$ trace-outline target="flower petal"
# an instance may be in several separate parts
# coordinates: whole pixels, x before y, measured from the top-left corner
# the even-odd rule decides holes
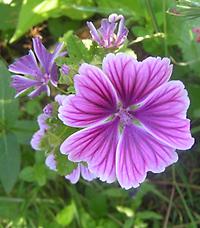
[[[53,54],[52,52],[50,66],[51,67],[56,59],[56,58],[60,56],[60,53],[62,57],[62,55],[63,55],[68,53],[64,52],[66,53],[62,54],[61,53],[61,50],[63,49],[64,45],[63,41],[62,43],[58,43],[55,48]]]
[[[69,97],[66,95],[57,94],[55,97],[55,101],[60,105],[62,105],[63,101],[64,103],[65,98]]]
[[[140,102],[146,98],[151,92],[164,83],[167,82],[171,75],[172,67],[168,58],[156,58],[150,57],[141,62],[139,62],[132,57],[126,54],[120,53],[116,55],[112,54],[108,54],[105,58],[103,62],[103,70],[110,80],[115,88],[117,92],[119,98],[122,102],[125,108],[131,105],[136,104]]]
[[[49,154],[46,158],[45,163],[48,168],[52,170],[56,171],[56,162],[54,154],[52,153],[53,154]]]
[[[65,178],[69,180],[72,184],[76,184],[79,180],[80,176],[80,165],[78,165],[78,167],[72,171],[73,172],[65,176]]]
[[[115,157],[119,134],[118,131],[119,118],[118,120],[117,118],[111,121],[100,125],[82,130],[72,135],[63,142],[60,149],[62,154],[69,154],[68,158],[75,162],[79,162],[84,161],[88,163],[88,167],[90,171],[99,177],[103,181],[107,181],[109,184],[115,180]]]
[[[87,25],[90,30],[90,34],[91,34],[93,40],[97,42],[100,46],[104,44],[103,43],[97,30],[92,22],[87,22]]]
[[[82,177],[86,180],[89,181],[91,181],[96,178],[96,175],[90,172],[87,166],[86,168],[84,165],[80,164],[81,172]]]
[[[46,73],[50,73],[51,67],[52,54],[47,51],[47,50],[42,43],[41,39],[39,37],[35,37],[34,39],[33,37],[33,45],[34,51],[38,59],[44,68]]]
[[[44,130],[41,129],[39,130],[38,131],[33,134],[35,135],[33,135],[30,143],[33,149],[35,150],[39,150],[41,149],[40,146],[41,141],[45,133]]]
[[[30,50],[28,55],[26,55],[18,59],[12,64],[9,67],[9,71],[14,72],[12,73],[23,74],[27,74],[35,77],[38,78],[40,77],[42,73],[41,72],[37,64],[37,62],[34,55],[32,51]]]
[[[16,97],[23,93],[24,92],[28,89],[34,86],[39,86],[40,84],[41,83],[37,81],[32,79],[27,78],[23,76],[17,75],[13,75],[12,78],[11,86],[16,89],[17,94],[14,96]]]
[[[50,80],[51,84],[55,87],[57,87],[58,79],[58,72],[56,64],[53,64],[51,70],[50,76]]]
[[[37,119],[38,124],[40,128],[40,129],[45,130],[47,130],[49,127],[47,123],[47,120],[49,117],[50,116],[44,113],[43,113],[39,115]]]
[[[42,84],[44,85],[42,85],[38,87],[28,95],[30,98],[33,98],[40,95],[42,92],[46,92],[49,97],[50,95],[50,90],[48,85]]]
[[[145,100],[143,104],[139,109],[134,112],[135,117],[144,124],[144,126],[148,132],[158,139],[162,141],[168,145],[174,148],[181,149],[189,149],[193,144],[195,140],[191,137],[190,128],[190,121],[186,118],[186,114],[189,104],[189,99],[187,95],[187,91],[184,89],[184,85],[179,81],[172,81],[163,85],[156,90]]]
[[[117,178],[122,188],[128,189],[134,187],[134,188],[138,187],[140,183],[144,181],[146,177],[146,173],[149,171],[156,172],[156,173],[163,172],[165,168],[178,160],[178,156],[174,149],[170,147],[163,144],[153,137],[143,129],[137,126],[133,125],[129,125],[125,127],[123,132],[117,148],[116,161],[116,172]]]
[[[117,109],[117,105],[116,96],[114,92],[111,84],[106,78],[102,71],[98,68],[87,64],[83,64],[80,68],[79,73],[81,74],[75,76],[75,87],[77,92],[77,96],[71,95],[62,103],[62,105],[59,109],[59,118],[67,125],[74,127],[85,127],[103,120],[107,118],[111,115],[115,113]]]

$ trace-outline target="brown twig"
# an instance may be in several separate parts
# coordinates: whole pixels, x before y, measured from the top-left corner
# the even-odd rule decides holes
[[[172,206],[172,204],[175,192],[175,187],[172,187],[172,191],[171,192],[169,204],[165,218],[163,226],[163,228],[167,228],[168,227],[168,223],[171,210]]]

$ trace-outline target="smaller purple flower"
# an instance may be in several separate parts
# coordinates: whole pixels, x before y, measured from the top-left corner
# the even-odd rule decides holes
[[[77,167],[69,174],[64,177],[72,183],[72,184],[76,184],[80,178],[80,174],[85,180],[90,181],[91,181],[96,178],[96,176],[90,172],[88,168],[83,165],[79,163]],[[53,153],[52,153],[48,155],[45,161],[46,166],[50,168],[49,169],[56,171],[56,162],[55,157]]]
[[[55,59],[59,56],[63,55],[63,53],[60,53],[63,47],[63,43],[58,44],[55,49],[53,53],[49,53],[42,43],[39,37],[35,37],[37,38],[33,38],[33,46],[34,52],[30,49],[29,54],[22,57],[17,60],[9,66],[9,71],[10,71],[16,74],[12,76],[12,81],[11,86],[16,89],[17,93],[15,97],[19,96],[21,94],[30,88],[35,88],[28,96],[32,98],[37,96],[41,94],[42,92],[46,92],[50,96],[49,80],[53,86],[57,87],[58,78],[57,67],[55,63]]]
[[[65,64],[63,64],[61,68],[61,73],[64,75],[68,75],[70,70],[69,66]]]
[[[122,15],[112,14],[107,18],[109,19],[102,19],[100,28],[96,29],[93,23],[91,22],[87,22],[87,26],[89,27],[92,38],[95,42],[97,42],[99,46],[106,48],[117,48],[124,43],[127,38],[128,32],[128,30],[125,25],[125,21],[123,16]]]
[[[32,148],[35,150],[41,150],[41,146],[40,146],[42,138],[44,137],[45,133],[45,131],[41,129],[39,130],[38,131],[33,134],[35,135],[33,135],[30,143]]]
[[[45,163],[47,167],[50,167],[48,168],[54,171],[56,171],[56,162],[54,154],[49,154],[46,158]]]
[[[41,150],[41,146],[40,146],[42,139],[45,135],[48,129],[49,129],[49,124],[48,126],[47,120],[52,116],[53,112],[53,105],[50,103],[43,108],[43,113],[42,113],[38,116],[37,121],[39,126],[39,130],[35,132],[32,138],[30,143],[33,149],[36,150]],[[55,96],[55,101],[60,105],[62,105],[62,103],[67,96],[65,95],[61,95],[59,94]]]
[[[46,133],[46,132],[49,127],[46,121],[47,121],[47,119],[51,116],[44,114],[46,113],[43,113],[39,115],[37,119],[38,124],[40,129],[34,133],[33,137],[32,138],[30,143],[33,149],[36,150],[41,150],[41,146],[40,146],[42,138],[43,138]]]
[[[46,116],[51,116],[53,112],[53,105],[50,103],[46,105],[43,109],[44,114],[48,115]]]

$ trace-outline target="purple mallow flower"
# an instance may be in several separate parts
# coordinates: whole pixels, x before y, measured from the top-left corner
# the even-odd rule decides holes
[[[87,22],[87,26],[89,27],[91,36],[94,41],[98,43],[99,46],[106,48],[117,48],[124,43],[127,38],[128,33],[128,29],[125,27],[125,23],[124,18],[122,15],[112,14],[107,18],[109,19],[102,19],[101,23],[101,27],[98,29],[96,29],[92,22]]]
[[[82,164],[78,164],[77,168],[76,168],[69,174],[64,177],[69,180],[72,184],[76,184],[79,180],[80,178],[80,174],[83,178],[84,179],[88,181],[91,181],[97,177],[89,171],[89,169]],[[56,162],[55,157],[53,153],[52,153],[48,155],[45,161],[45,164],[52,170],[56,171]]]
[[[186,118],[186,114],[189,104],[189,98],[182,82],[178,81],[168,81],[172,72],[172,67],[168,58],[156,58],[150,57],[141,62],[137,61],[127,54],[120,53],[116,55],[110,53],[104,58],[102,70],[95,66],[87,64],[82,64],[79,70],[79,74],[75,76],[74,80],[76,91],[76,95],[71,95],[65,98],[59,109],[59,118],[67,125],[74,127],[85,128],[75,133],[66,139],[61,146],[61,152],[67,155],[70,160],[74,162],[87,162],[89,170],[94,173],[103,181],[110,183],[117,179],[122,188],[128,189],[132,187],[137,187],[145,180],[148,170],[156,173],[163,172],[165,168],[178,160],[178,156],[175,149],[184,150],[191,148],[194,142],[190,132],[190,121]]]
[[[49,80],[53,86],[57,87],[58,77],[57,68],[55,63],[55,59],[59,56],[63,55],[63,53],[60,53],[63,47],[63,43],[58,44],[53,53],[49,53],[43,45],[39,37],[35,37],[37,38],[33,38],[33,46],[34,52],[30,49],[29,54],[20,58],[15,62],[9,66],[9,70],[17,75],[12,75],[12,84],[11,82],[12,87],[16,89],[16,97],[30,88],[35,88],[28,96],[32,98],[39,95],[43,92],[47,92],[48,95],[50,95]]]

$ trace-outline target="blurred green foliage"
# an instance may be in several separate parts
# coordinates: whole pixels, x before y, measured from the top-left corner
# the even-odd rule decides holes
[[[168,168],[164,174],[152,176],[140,188],[127,191],[121,189],[115,184],[109,185],[95,181],[88,183],[82,181],[74,186],[47,168],[44,163],[46,149],[43,153],[34,152],[29,146],[30,138],[37,128],[36,119],[38,115],[42,110],[43,102],[40,98],[33,100],[22,99],[20,103],[14,98],[14,92],[10,87],[10,74],[7,70],[5,61],[0,60],[0,179],[2,187],[0,191],[0,227],[56,227],[111,228],[178,227],[199,227],[200,221],[200,200],[199,193],[200,187],[199,170],[199,145],[198,141],[200,128],[200,104],[199,100],[200,94],[200,44],[195,41],[195,36],[192,32],[193,27],[200,27],[199,7],[200,1],[185,1],[164,0],[160,1],[152,0],[123,0],[119,1],[97,0],[16,0],[10,1],[0,0],[0,38],[1,58],[8,60],[20,55],[23,39],[31,35],[27,33],[34,26],[39,27],[43,25],[47,26],[45,35],[55,41],[59,38],[64,41],[68,50],[69,57],[66,63],[73,69],[70,73],[71,80],[77,69],[78,63],[94,61],[97,63],[102,61],[96,58],[95,53],[100,50],[95,47],[80,41],[77,36],[88,36],[88,32],[85,26],[85,20],[95,20],[112,13],[120,13],[126,16],[131,44],[127,44],[126,51],[137,54],[138,58],[142,59],[149,55],[169,56],[174,64],[173,78],[183,80],[189,92],[191,103],[189,114],[192,119],[192,131],[197,139],[196,144],[190,152],[180,153],[180,160],[176,167]],[[60,160],[58,171],[61,175],[65,175],[66,164],[63,163],[62,155],[58,154],[57,160]],[[184,16],[171,15],[170,11],[175,9]],[[184,11],[183,5],[190,3],[189,11]],[[58,64],[63,65],[62,61],[58,59]],[[103,59],[105,52],[100,55]],[[71,92],[75,89],[71,87]]]

